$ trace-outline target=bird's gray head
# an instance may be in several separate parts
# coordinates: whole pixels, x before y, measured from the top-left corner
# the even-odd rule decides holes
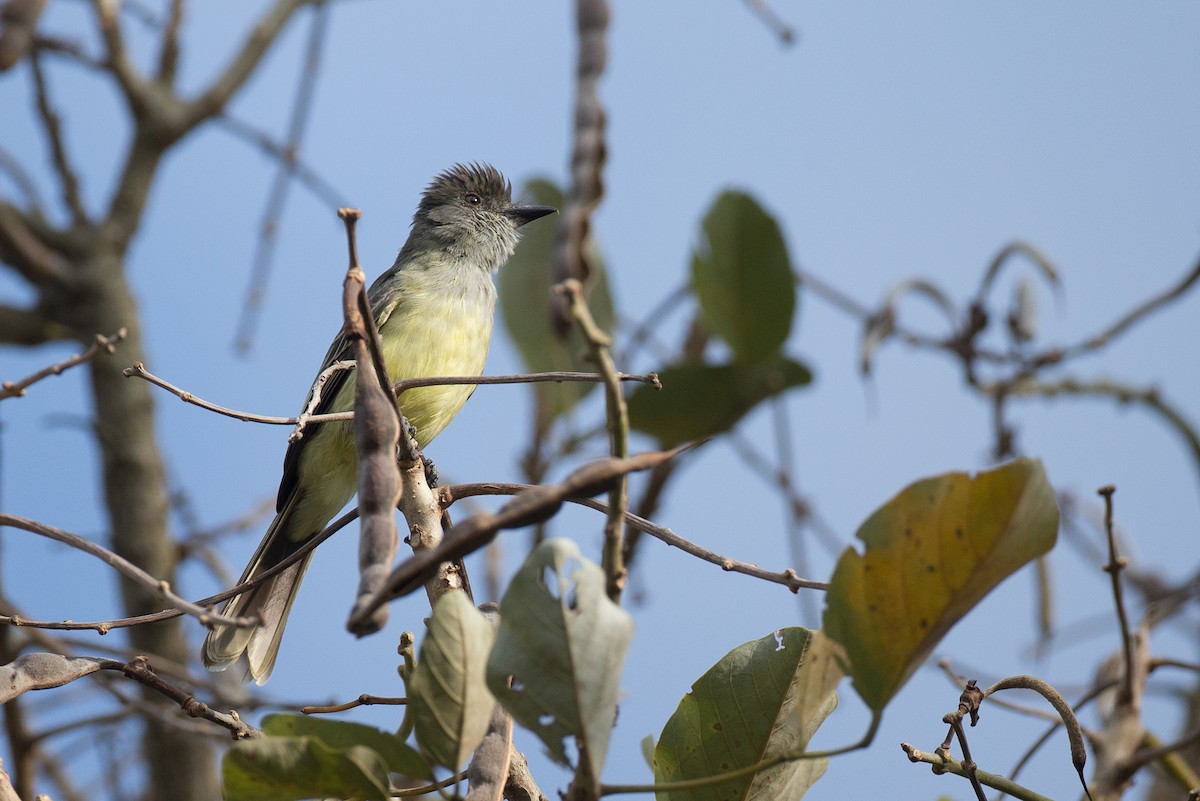
[[[551,206],[515,205],[511,198],[511,185],[498,170],[486,164],[456,165],[434,178],[423,194],[413,221],[413,229],[405,249],[411,246],[440,251],[452,257],[468,260],[487,270],[496,270],[513,252],[518,240],[518,229],[525,224],[555,211]]]

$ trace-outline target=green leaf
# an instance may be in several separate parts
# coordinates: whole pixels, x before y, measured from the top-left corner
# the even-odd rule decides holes
[[[718,197],[703,221],[703,234],[692,258],[692,285],[708,328],[730,345],[738,362],[755,362],[778,353],[791,330],[796,303],[796,289],[790,261],[778,223],[748,194],[727,190]]]
[[[1050,550],[1055,543],[1059,522],[1055,496],[1040,461],[1022,458],[972,477],[964,473],[951,473],[915,482],[873,514],[857,531],[866,548],[863,555],[849,547],[838,560],[826,598],[823,627],[828,635],[842,645],[855,688],[872,709],[880,712],[948,630],[992,589],[1026,563]]]
[[[344,749],[333,749],[315,737],[266,737],[237,742],[226,754],[223,763],[224,796],[227,801],[287,801],[325,797],[370,799],[374,801],[387,801],[390,797],[388,768],[379,753],[363,745]]]
[[[654,754],[655,784],[702,778],[754,765],[770,758],[803,751],[814,732],[837,704],[833,688],[841,674],[824,670],[833,660],[817,661],[815,671],[809,656],[812,645],[820,640],[819,633],[794,626],[731,650],[691,686],[664,728]],[[791,761],[738,778],[686,790],[659,791],[657,801],[748,801],[752,799],[799,799],[825,771],[826,759]]]
[[[606,597],[604,571],[583,557],[575,544],[567,540],[550,538],[533,551],[511,583],[501,602],[501,623],[488,665],[488,686],[519,723],[539,736],[554,760],[567,765],[564,738],[575,737],[594,784],[599,779],[615,717],[621,669],[633,634],[633,622],[629,615]]]
[[[367,725],[321,717],[291,714],[273,714],[265,717],[262,723],[262,731],[270,737],[312,737],[335,749],[345,749],[357,746],[365,746],[377,752],[391,771],[415,778],[431,778],[432,774],[427,763],[419,753],[392,734]]]
[[[452,591],[440,598],[434,607],[415,671],[408,685],[410,709],[413,714],[417,741],[436,763],[456,772],[461,768],[486,733],[495,701],[485,682],[485,668],[495,635],[494,629],[485,616],[474,607],[463,591]]]
[[[526,369],[530,371],[580,371],[595,372],[595,366],[583,359],[586,348],[579,331],[573,330],[564,344],[551,325],[550,310],[552,277],[558,233],[563,221],[560,215],[555,217],[522,230],[522,239],[516,251],[497,275],[497,281],[501,315],[509,335],[520,352]],[[548,421],[565,413],[597,386],[591,383],[566,382],[534,384],[542,419]],[[599,254],[593,251],[590,261],[593,271],[587,293],[588,304],[598,325],[610,333],[613,329],[615,316],[611,294]],[[562,209],[565,202],[561,190],[550,181],[536,179],[527,182],[521,195],[534,202]]]
[[[641,384],[629,395],[628,406],[631,426],[656,438],[663,448],[730,431],[736,423],[759,403],[788,389],[809,384],[813,376],[805,365],[785,357],[777,357],[755,364],[732,364],[722,365],[684,364],[666,368],[659,373],[663,388],[659,391]]]

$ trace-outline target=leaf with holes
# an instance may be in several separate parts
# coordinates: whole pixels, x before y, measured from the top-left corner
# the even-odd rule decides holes
[[[495,701],[485,682],[485,668],[495,634],[493,627],[462,591],[452,591],[443,596],[435,604],[416,668],[408,685],[410,709],[419,746],[439,765],[458,771],[486,733]]]
[[[512,581],[501,602],[501,623],[488,665],[488,684],[492,691],[518,722],[538,735],[555,761],[568,764],[563,739],[574,736],[594,784],[600,775],[615,717],[621,670],[634,628],[630,616],[605,596],[605,575],[598,566],[584,558],[573,541],[551,538],[534,550]]]
[[[778,354],[792,327],[797,291],[787,250],[778,223],[754,198],[742,192],[725,191],[717,199],[702,222],[703,236],[692,257],[692,286],[708,328],[723,339],[735,353],[738,362],[754,362]]]
[[[818,633],[794,626],[731,650],[691,686],[664,728],[654,752],[655,784],[702,778],[750,766],[769,758],[802,751],[815,731],[837,704],[834,688],[841,675],[827,651],[828,642]],[[658,801],[753,801],[782,798],[799,799],[824,772],[827,760],[792,760],[765,770],[712,785],[656,793]]]
[[[964,473],[950,473],[913,483],[872,515],[856,533],[866,546],[863,555],[849,547],[838,560],[827,595],[823,621],[827,635],[842,645],[855,688],[873,710],[880,711],[953,625],[1004,579],[1031,560],[1049,551],[1055,543],[1059,522],[1055,496],[1039,460],[1022,458],[972,477]]]
[[[573,327],[565,342],[552,327],[550,311],[554,266],[559,230],[564,219],[558,215],[522,229],[521,242],[497,277],[501,316],[508,334],[520,352],[526,369],[530,371],[576,371],[595,372],[595,365],[585,360],[587,349],[580,333]],[[570,382],[540,382],[533,385],[539,405],[539,418],[547,422],[567,412],[598,385],[592,383]],[[585,246],[589,249],[592,272],[586,287],[588,305],[598,325],[610,333],[614,328],[615,313],[606,274],[599,254],[590,239]],[[557,186],[546,180],[535,179],[528,182],[521,194],[534,203],[564,208],[563,194]]]

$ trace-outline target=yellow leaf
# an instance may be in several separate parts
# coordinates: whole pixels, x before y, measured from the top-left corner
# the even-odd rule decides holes
[[[951,473],[915,482],[878,510],[860,528],[857,535],[867,547],[863,555],[848,547],[837,564],[827,596],[824,623],[825,632],[844,647],[853,684],[870,708],[880,712],[951,627],[1008,575],[1054,546],[1060,519],[1053,491],[1038,460],[1020,459],[972,477],[964,473]]]

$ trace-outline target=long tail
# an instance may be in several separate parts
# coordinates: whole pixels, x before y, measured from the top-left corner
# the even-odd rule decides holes
[[[243,617],[257,614],[262,622],[258,627],[213,626],[206,637],[202,653],[203,664],[210,670],[219,671],[236,664],[244,680],[252,679],[261,686],[268,680],[274,667],[286,621],[312,554],[310,554],[256,588],[232,599],[221,609],[224,616]],[[238,583],[243,583],[261,574],[280,562],[303,544],[288,538],[288,525],[298,493],[294,493],[292,499],[276,516]]]

